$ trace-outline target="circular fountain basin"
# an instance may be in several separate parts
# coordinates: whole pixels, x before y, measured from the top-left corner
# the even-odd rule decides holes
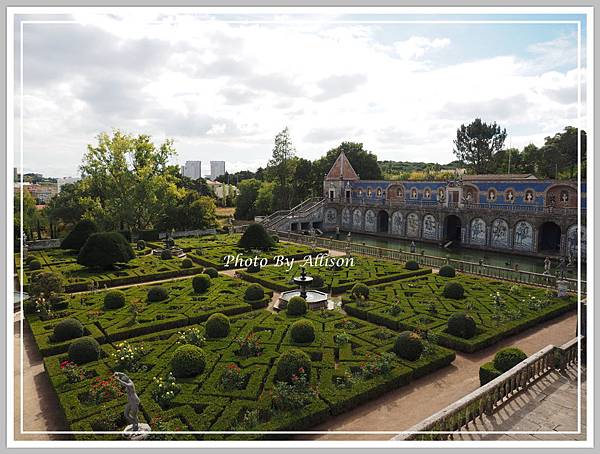
[[[309,309],[324,309],[328,307],[328,294],[317,290],[306,290],[306,295],[305,299],[308,305]],[[276,304],[274,308],[279,310],[284,309],[291,298],[295,296],[301,296],[301,292],[298,288],[298,290],[294,290],[282,292],[279,299]]]
[[[182,258],[186,257],[186,254],[181,248],[177,247],[173,247],[168,249],[167,250],[171,251],[172,256],[178,258]],[[152,249],[152,254],[158,256],[160,256],[165,249],[162,248]]]

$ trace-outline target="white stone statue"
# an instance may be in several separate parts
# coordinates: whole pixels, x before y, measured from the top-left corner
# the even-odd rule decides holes
[[[136,392],[134,383],[127,375],[121,372],[114,372],[114,377],[125,389],[127,396],[127,403],[124,410],[124,414],[126,421],[130,423],[124,430],[124,432],[133,432],[132,434],[128,434],[128,437],[132,439],[142,439],[147,437],[143,432],[150,432],[151,430],[150,426],[144,423],[140,424],[138,418],[140,400]]]

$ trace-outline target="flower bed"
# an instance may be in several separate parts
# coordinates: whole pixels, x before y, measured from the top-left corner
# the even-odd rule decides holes
[[[389,261],[362,257],[354,257],[354,266],[342,267],[322,267],[316,266],[307,268],[307,274],[313,277],[319,276],[323,281],[323,285],[315,286],[319,290],[327,291],[335,294],[350,290],[358,282],[368,285],[375,285],[431,273],[431,269],[427,268],[416,270],[406,270],[403,265]],[[296,263],[290,272],[286,267],[268,266],[255,273],[251,273],[244,271],[238,271],[242,278],[251,282],[258,283],[268,288],[278,291],[294,290],[298,286],[293,283],[293,278],[300,275],[302,263]]]
[[[267,306],[272,294],[267,291],[261,300],[244,302],[244,294],[248,284],[224,275],[211,280],[211,284],[207,291],[202,293],[194,293],[191,279],[184,279],[160,284],[167,291],[167,300],[152,302],[148,301],[148,291],[153,285],[134,286],[123,290],[126,302],[123,307],[116,309],[105,309],[103,301],[106,291],[64,296],[69,306],[65,309],[51,313],[49,317],[36,313],[27,315],[27,319],[40,352],[44,355],[51,355],[66,351],[71,341],[59,342],[52,340],[54,326],[62,320],[68,318],[75,318],[83,324],[86,335],[92,336],[100,343],[117,341],[144,334],[193,324],[205,320],[213,313],[220,312],[231,315],[245,312]]]
[[[180,330],[173,329],[128,339],[127,348],[146,352],[135,364],[127,364],[141,400],[141,419],[148,421],[160,420],[166,425],[189,431],[255,431],[302,430],[409,382],[416,377],[452,363],[455,355],[450,350],[428,343],[425,352],[418,361],[404,361],[391,352],[395,338],[378,335],[382,328],[365,321],[347,317],[337,311],[331,316],[312,311],[307,317],[316,328],[317,336],[311,344],[295,344],[289,335],[290,325],[300,318],[260,310],[231,317],[231,329],[226,338],[211,339],[206,336],[202,347],[206,363],[200,375],[172,380],[170,358],[180,343]],[[121,411],[125,401],[123,396],[105,394],[107,399],[98,405],[91,404],[89,397],[97,383],[104,383],[112,371],[123,366],[116,357],[117,345],[103,344],[101,357],[98,361],[82,365],[85,378],[72,384],[61,366],[67,358],[65,354],[45,357],[44,365],[72,430],[98,430],[107,426],[122,431]],[[289,383],[275,380],[279,356],[293,348],[304,351],[310,358],[309,369],[299,368]],[[276,436],[238,434],[195,434],[196,439],[239,439],[272,438]],[[250,355],[240,353],[240,339],[247,340],[250,335],[259,348]],[[342,346],[336,344],[334,338],[340,324],[347,327],[349,341]],[[112,439],[112,435],[79,434],[77,439]],[[194,326],[203,332],[204,323]],[[180,440],[186,436],[170,435]]]
[[[454,278],[446,278],[433,274],[371,287],[368,301],[357,302],[348,297],[344,298],[344,309],[351,315],[398,331],[407,330],[429,331],[439,338],[439,343],[450,348],[466,352],[473,352],[489,346],[510,335],[517,333],[570,310],[576,307],[576,297],[557,298],[547,290],[535,287],[519,286],[509,283],[471,276],[461,275]],[[476,324],[476,331],[473,337],[466,339],[447,333],[447,322],[450,316],[458,312],[464,312],[470,315]],[[461,284],[464,289],[464,297],[457,299],[448,298],[442,295],[445,286],[449,281]]]

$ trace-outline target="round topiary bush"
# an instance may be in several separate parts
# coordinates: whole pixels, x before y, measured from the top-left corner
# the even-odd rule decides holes
[[[69,345],[68,354],[69,360],[77,364],[82,364],[98,360],[100,356],[100,347],[98,342],[94,339],[90,337],[82,337],[84,338],[77,339]]]
[[[206,323],[205,331],[207,338],[223,338],[228,336],[230,331],[230,323],[229,318],[225,315],[221,313],[216,313],[211,315],[208,319]]]
[[[79,252],[77,263],[92,268],[109,268],[118,263],[124,263],[136,257],[135,254],[129,242],[118,232],[105,232],[101,233],[95,233],[89,236],[89,237]]]
[[[412,260],[405,263],[405,269],[410,270],[417,270],[419,269],[419,265],[417,261]]]
[[[275,243],[262,224],[255,223],[248,226],[239,241],[238,246],[246,250],[258,249],[263,250],[268,250],[274,247]]]
[[[313,280],[311,284],[311,287],[316,289],[321,288],[324,286],[324,281],[322,277],[318,275],[314,275],[313,278]]]
[[[313,324],[308,320],[298,320],[293,323],[290,330],[292,339],[294,342],[301,343],[306,343],[313,342],[315,338],[315,330]]]
[[[511,347],[499,350],[496,354],[493,361],[494,367],[501,372],[505,372],[512,368],[527,358],[527,355],[521,350],[517,348]]]
[[[247,267],[247,272],[252,273],[256,273],[260,271],[261,269],[260,265],[256,264],[252,264]]]
[[[146,242],[143,240],[138,240],[137,243],[137,249],[140,250],[140,251],[145,249],[146,247]]]
[[[443,292],[443,296],[448,298],[455,299],[462,299],[464,296],[464,289],[460,283],[454,282],[450,282],[445,285]]]
[[[84,328],[82,324],[78,319],[69,318],[61,321],[55,325],[53,332],[53,340],[59,342],[77,338],[83,336],[84,332]]]
[[[456,313],[451,315],[447,323],[447,332],[452,335],[463,338],[468,339],[472,337],[476,334],[476,324],[472,317],[465,313]]]
[[[206,361],[204,351],[198,346],[191,344],[186,344],[178,347],[173,354],[170,362],[172,370],[174,376],[179,378],[195,376],[203,372],[206,364]]]
[[[32,314],[37,312],[37,305],[35,299],[31,298],[27,298],[22,304],[23,310],[26,315]]]
[[[453,267],[449,265],[445,265],[440,268],[440,269],[438,274],[443,277],[448,277],[450,278],[455,277],[456,273],[454,267]]]
[[[153,286],[148,289],[147,294],[147,298],[149,302],[156,302],[163,301],[167,299],[168,299],[168,292],[164,287],[160,286]]]
[[[277,362],[275,377],[276,381],[291,382],[292,380],[292,376],[298,376],[298,374],[304,372],[308,378],[310,377],[311,367],[311,361],[309,355],[298,349],[292,348],[281,354]]]
[[[356,283],[353,287],[351,291],[351,295],[356,299],[361,298],[368,299],[369,295],[369,289],[365,284],[361,283]]]
[[[79,251],[83,246],[91,234],[98,232],[98,228],[94,222],[89,220],[82,220],[77,223],[73,229],[63,240],[60,247],[63,249],[69,249]]]
[[[272,235],[271,237],[275,243],[278,243],[280,240],[278,235]]]
[[[255,301],[262,300],[264,297],[264,288],[257,284],[252,284],[246,289],[245,294],[245,300],[251,301]]]
[[[42,268],[41,262],[39,260],[35,259],[34,259],[29,262],[28,267],[31,270],[38,270]]]
[[[123,291],[117,290],[112,290],[105,294],[104,299],[104,309],[117,309],[123,307],[125,304],[125,295]]]
[[[287,314],[294,316],[303,315],[308,311],[308,306],[305,299],[299,296],[295,296],[290,299],[287,305]]]
[[[208,267],[204,269],[203,273],[208,275],[210,278],[215,279],[213,278],[218,278],[219,275],[217,270],[215,268],[211,267]]]
[[[192,284],[195,293],[201,293],[207,291],[211,284],[211,277],[207,274],[199,274],[193,277]]]
[[[189,258],[184,258],[181,264],[182,268],[187,269],[192,268],[193,264],[192,260]]]
[[[171,250],[166,249],[162,251],[160,256],[161,260],[169,260],[173,258],[173,256]]]
[[[404,331],[399,334],[395,342],[393,349],[396,354],[400,357],[411,361],[415,361],[420,358],[424,348],[421,338],[418,334],[410,331]]]

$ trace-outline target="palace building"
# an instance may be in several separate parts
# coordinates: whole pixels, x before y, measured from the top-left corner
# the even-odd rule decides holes
[[[582,257],[585,257],[585,226],[586,196],[585,183],[581,183],[581,197],[579,197],[577,181],[557,180],[540,180],[530,174],[467,175],[448,181],[365,181],[355,172],[345,154],[341,153],[323,181],[323,198],[307,200],[287,213],[273,216],[266,220],[267,227],[289,231],[300,231],[317,228],[323,231],[336,230],[361,233],[384,237],[433,242],[440,244],[540,256],[568,256],[577,257],[578,211],[581,210],[581,235]]]

